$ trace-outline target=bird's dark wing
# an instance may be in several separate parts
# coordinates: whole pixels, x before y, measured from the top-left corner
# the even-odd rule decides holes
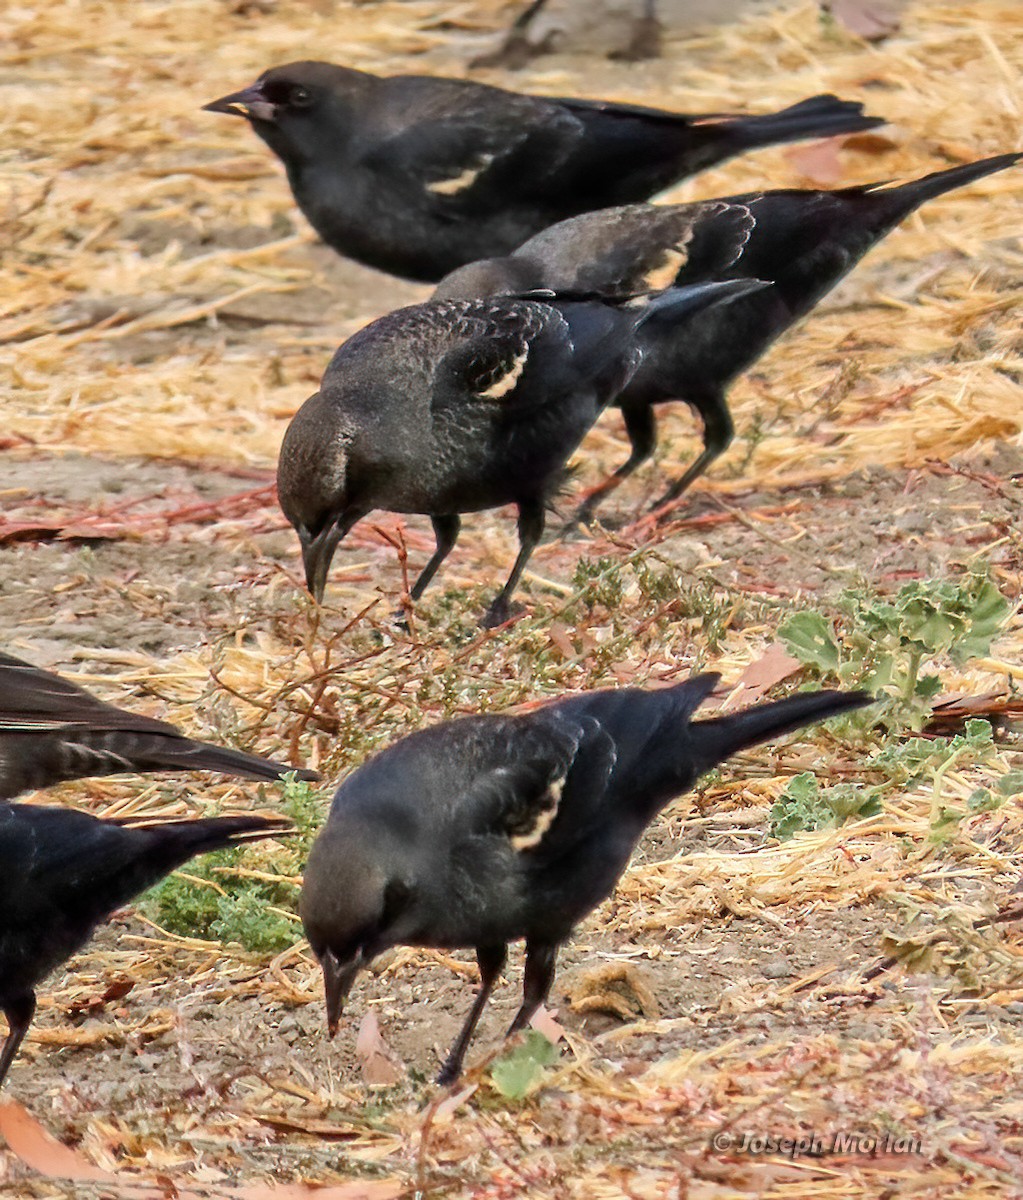
[[[362,137],[365,143],[358,158],[361,164],[430,193],[439,203],[471,213],[477,198],[489,208],[493,203],[493,189],[511,188],[514,196],[530,195],[542,181],[555,172],[575,148],[584,131],[579,120],[562,107],[537,98],[463,81],[413,76],[395,76],[386,81],[387,89]]]
[[[525,378],[542,368],[541,358],[549,358],[561,347],[570,354],[570,330],[559,312],[548,304],[499,298],[492,301],[447,302],[440,306],[451,310],[452,347],[439,360],[435,371],[432,404],[435,410],[441,410],[453,401],[462,407],[468,400],[489,409],[506,413],[531,406],[538,401],[533,389],[518,386]],[[539,393],[541,400],[549,395],[549,389]]]
[[[557,821],[566,800],[575,808],[588,804],[598,806],[614,761],[614,747],[595,720],[568,720],[551,711],[507,721],[494,745],[491,760],[464,789],[459,806],[477,834],[501,834],[516,852],[537,851],[545,855],[556,845],[560,847],[585,833],[585,822],[580,826],[578,814],[569,822]]]
[[[756,222],[748,206],[721,201],[710,201],[676,206],[626,205],[586,214],[558,223],[525,242],[514,255],[537,263],[545,282],[557,291],[567,288],[610,296],[627,296],[666,288],[684,278],[687,283],[719,277],[740,259]]]

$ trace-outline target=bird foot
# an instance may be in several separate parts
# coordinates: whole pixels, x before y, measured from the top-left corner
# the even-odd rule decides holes
[[[437,1086],[448,1087],[457,1082],[461,1074],[461,1063],[457,1062],[452,1062],[449,1058],[442,1066],[435,1080]]]
[[[655,17],[640,17],[635,20],[630,41],[626,46],[610,52],[607,57],[612,61],[635,62],[658,58],[662,56],[664,25]]]
[[[525,613],[525,606],[517,604],[513,605],[506,600],[499,597],[491,605],[479,622],[482,629],[492,629],[500,627]]]
[[[523,34],[513,29],[497,50],[473,58],[469,64],[470,69],[502,68],[512,70],[519,70],[527,66],[533,59],[556,52],[559,39],[557,31],[549,31],[538,42],[532,42]]]

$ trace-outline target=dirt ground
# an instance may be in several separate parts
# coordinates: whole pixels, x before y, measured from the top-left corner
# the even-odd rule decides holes
[[[496,636],[479,634],[474,621],[515,553],[511,513],[474,516],[407,636],[386,624],[403,591],[398,534],[414,570],[430,552],[429,522],[375,514],[340,550],[322,614],[303,597],[297,543],[271,495],[276,449],[290,414],[314,388],[332,347],[369,318],[428,292],[339,260],[305,231],[276,168],[239,122],[206,125],[196,106],[327,35],[332,13],[319,4],[216,5],[195,0],[166,24],[167,5],[140,7],[145,52],[118,6],[89,5],[94,33],[63,3],[37,24],[22,14],[5,88],[15,137],[8,155],[10,244],[0,261],[19,298],[0,326],[5,413],[0,488],[0,644],[43,666],[75,673],[103,696],[179,722],[195,732],[320,766],[331,783],[374,748],[431,719],[587,686],[674,678],[711,666],[732,682],[769,647],[782,617],[855,585],[885,590],[980,563],[1014,600],[1023,580],[1019,186],[997,181],[935,205],[895,234],[734,390],[737,443],[693,493],[658,525],[640,516],[699,443],[683,407],[663,411],[658,459],[618,490],[594,532],[552,530],[526,576],[524,619]],[[40,1014],[4,1091],[108,1179],[72,1182],[0,1149],[0,1189],[13,1196],[244,1195],[235,1185],[331,1184],[340,1197],[408,1195],[633,1197],[1020,1196],[1023,956],[1017,919],[970,941],[961,929],[1012,901],[1023,834],[1019,806],[972,815],[946,850],[930,845],[931,795],[907,792],[883,817],[778,844],[767,832],[770,804],[798,771],[852,779],[858,767],[842,744],[815,733],[740,759],[698,795],[677,801],[651,831],[619,889],[567,946],[552,1001],[568,1043],[545,1086],[523,1103],[504,1101],[477,1070],[477,1092],[423,1133],[430,1078],[471,1002],[472,961],[403,950],[359,983],[338,1039],[327,1041],[318,973],[302,945],[274,959],[166,932],[126,910],[40,992]],[[1012,92],[998,82],[976,131],[950,80],[971,13],[911,4],[894,50],[817,30],[815,6],[761,5],[721,32],[678,29],[663,61],[635,69],[569,49],[499,82],[542,92],[575,89],[685,107],[782,104],[813,90],[856,90],[895,113],[890,144],[843,151],[840,182],[917,173],[1014,144]],[[495,37],[505,9],[428,2],[347,8],[350,55],[375,69],[454,70]],[[117,780],[70,786],[36,800],[169,814],[276,801],[240,784]],[[795,1159],[735,1154],[712,1133],[888,1128],[922,1140],[916,1154]],[[618,611],[569,625],[581,566],[641,561],[673,578],[678,601],[625,586]],[[812,181],[813,164],[774,150],[685,186],[685,197]],[[1019,618],[981,664],[938,664],[946,691],[972,693],[1016,687]],[[583,446],[572,488],[595,482],[624,456],[620,419],[611,412]],[[631,1018],[573,1011],[572,999],[609,965],[623,969]],[[355,1033],[372,1012],[400,1068],[391,1087],[368,1084]],[[521,961],[514,957],[469,1058],[485,1059],[517,1005]],[[945,930],[948,950],[864,979],[895,938]],[[329,667],[334,708],[303,718],[281,688],[297,680],[301,698]],[[60,133],[70,87],[95,105],[87,141]],[[1023,68],[1023,30],[1008,20],[999,55]],[[783,79],[771,93],[749,74],[751,54]],[[986,780],[967,769],[948,784],[959,799]],[[104,71],[126,89],[117,104],[102,94]],[[219,38],[206,66],[189,38]],[[81,45],[106,32],[105,65]],[[928,63],[935,77],[926,112],[919,98]],[[134,981],[126,996],[104,997],[120,978]],[[116,197],[144,169],[151,183]]]

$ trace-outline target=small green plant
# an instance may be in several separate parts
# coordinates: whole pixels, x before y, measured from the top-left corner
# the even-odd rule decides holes
[[[942,687],[939,675],[921,672],[926,659],[946,654],[956,665],[985,654],[1010,613],[1009,604],[986,575],[972,573],[953,580],[922,580],[905,585],[893,598],[848,589],[839,594],[838,607],[843,616],[837,626],[821,612],[809,611],[793,615],[779,626],[779,637],[790,653],[819,676],[885,695],[884,719],[891,725],[920,729],[930,711],[930,702]],[[869,711],[868,720],[877,721],[877,709]]]
[[[547,1067],[553,1065],[559,1058],[559,1048],[537,1030],[528,1030],[523,1042],[495,1061],[491,1069],[491,1077],[495,1087],[501,1095],[512,1100],[521,1100],[535,1087]]]
[[[293,913],[297,888],[292,878],[298,875],[323,816],[324,800],[318,788],[289,773],[279,783],[282,810],[290,817],[296,830],[271,849],[265,842],[228,848],[202,857],[148,891],[140,906],[143,912],[162,927],[179,934],[240,944],[246,950],[259,953],[278,953],[301,939],[301,927]]]
[[[783,841],[799,832],[840,826],[852,818],[862,818],[874,815],[881,811],[881,788],[846,783],[822,788],[813,772],[804,772],[792,778],[782,795],[775,801],[770,813],[770,833]]]

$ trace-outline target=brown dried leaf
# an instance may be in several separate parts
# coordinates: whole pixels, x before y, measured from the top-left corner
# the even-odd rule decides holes
[[[888,0],[828,0],[824,7],[838,24],[848,31],[872,42],[881,41],[899,30],[901,25],[897,12],[897,6]]]
[[[545,1006],[541,1005],[534,1014],[530,1021],[530,1026],[542,1034],[553,1044],[557,1044],[565,1037],[565,1031],[555,1018],[558,1010],[548,1010]]]
[[[86,1181],[113,1182],[117,1176],[98,1167],[76,1151],[58,1141],[18,1102],[9,1101],[0,1105],[0,1131],[12,1152],[26,1165],[47,1177]]]
[[[362,1075],[366,1083],[372,1086],[390,1086],[400,1081],[404,1075],[404,1069],[399,1063],[394,1053],[386,1044],[380,1032],[375,1012],[371,1009],[365,1015],[361,1023],[356,1042],[355,1050],[361,1064]]]
[[[749,664],[737,682],[736,687],[722,707],[728,709],[750,704],[760,699],[775,685],[798,672],[802,665],[797,659],[788,654],[780,643],[773,643],[762,656]]]
[[[843,138],[830,138],[823,140],[793,147],[786,151],[786,157],[796,170],[810,182],[822,187],[832,187],[841,181],[844,171],[838,151],[843,143]]]

